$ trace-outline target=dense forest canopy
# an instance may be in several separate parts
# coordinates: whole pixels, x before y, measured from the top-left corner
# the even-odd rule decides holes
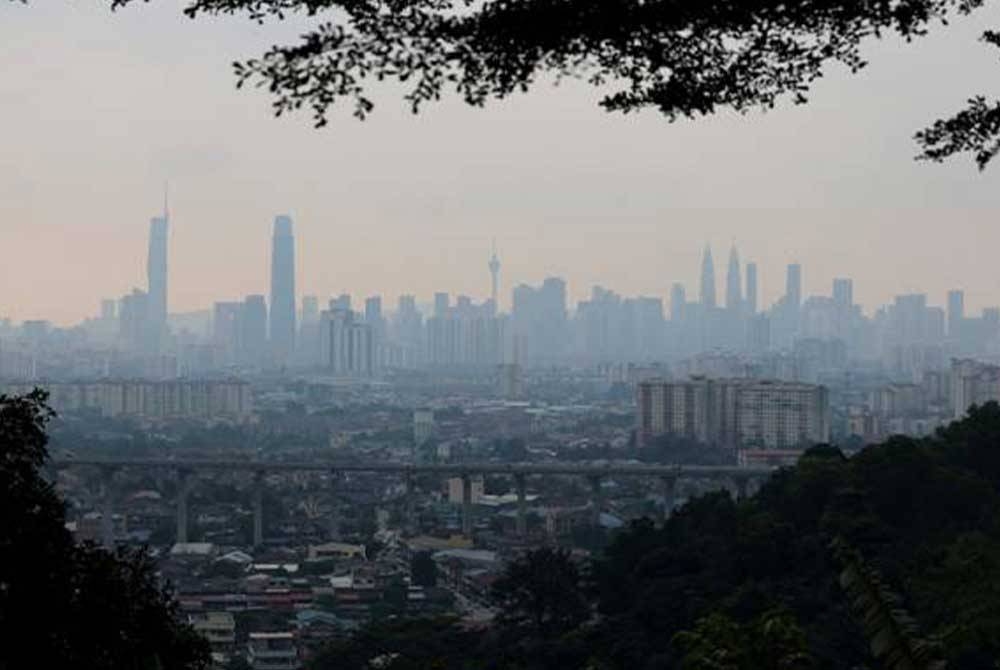
[[[611,91],[600,102],[606,110],[624,112],[654,107],[671,120],[710,114],[722,109],[745,110],[773,107],[780,98],[804,104],[811,85],[831,65],[842,65],[854,73],[866,65],[859,48],[865,40],[895,33],[910,41],[984,6],[985,0],[365,0],[189,0],[187,15],[242,15],[261,22],[299,14],[316,17],[315,25],[296,44],[275,46],[259,57],[235,64],[238,84],[250,83],[267,88],[273,95],[276,114],[309,107],[318,126],[326,124],[331,106],[340,101],[349,103],[357,117],[364,118],[374,109],[370,93],[373,82],[395,79],[406,87],[405,99],[414,111],[446,94],[455,94],[474,107],[534,87],[545,74],[577,78]],[[1000,149],[1000,102],[975,94],[963,110],[916,133],[922,158],[939,161],[957,154],[971,154],[982,169]],[[999,33],[987,30],[982,39],[987,45],[1000,46]],[[137,0],[112,0],[114,9]]]

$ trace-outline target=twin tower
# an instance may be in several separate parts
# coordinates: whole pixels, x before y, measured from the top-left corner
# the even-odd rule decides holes
[[[726,309],[733,311],[738,310],[744,310],[751,314],[756,313],[758,305],[757,280],[757,263],[747,263],[746,268],[746,295],[743,294],[740,268],[739,254],[734,244],[731,250],[726,277]],[[714,265],[710,246],[706,245],[704,251],[702,265],[700,291],[700,301],[703,307],[712,308],[717,307]]]

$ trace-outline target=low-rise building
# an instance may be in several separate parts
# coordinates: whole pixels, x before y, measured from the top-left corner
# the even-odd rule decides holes
[[[246,659],[252,670],[298,670],[301,666],[294,633],[288,632],[259,632],[249,634]]]

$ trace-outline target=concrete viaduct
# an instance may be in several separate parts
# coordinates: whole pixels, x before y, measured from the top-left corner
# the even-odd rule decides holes
[[[461,477],[463,484],[462,527],[464,536],[472,536],[471,480],[476,475],[504,475],[513,478],[517,496],[516,528],[519,535],[526,535],[527,506],[526,501],[526,480],[528,476],[558,475],[584,477],[590,484],[593,497],[593,524],[598,524],[603,505],[601,484],[604,479],[626,477],[656,478],[660,480],[664,499],[661,518],[673,508],[677,481],[687,478],[715,479],[735,483],[739,497],[745,497],[751,482],[765,479],[776,469],[769,467],[625,464],[527,463],[495,463],[411,464],[387,462],[352,462],[318,461],[274,462],[238,460],[190,459],[142,459],[75,458],[53,460],[48,465],[56,470],[80,467],[95,467],[105,472],[107,482],[115,471],[123,469],[169,469],[177,473],[181,481],[177,503],[177,542],[186,542],[188,537],[188,497],[193,487],[197,471],[253,472],[253,539],[255,547],[263,544],[263,493],[265,476],[270,473],[303,472],[359,472],[397,474],[404,477],[406,484],[406,506],[410,517],[414,475],[426,473]],[[104,541],[109,545],[113,543],[111,495],[106,485],[101,505]]]

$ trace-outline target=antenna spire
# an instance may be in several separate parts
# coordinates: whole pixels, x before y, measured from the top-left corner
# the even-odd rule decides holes
[[[164,220],[169,220],[169,182],[165,180],[164,185],[164,193],[163,212],[163,216]]]

